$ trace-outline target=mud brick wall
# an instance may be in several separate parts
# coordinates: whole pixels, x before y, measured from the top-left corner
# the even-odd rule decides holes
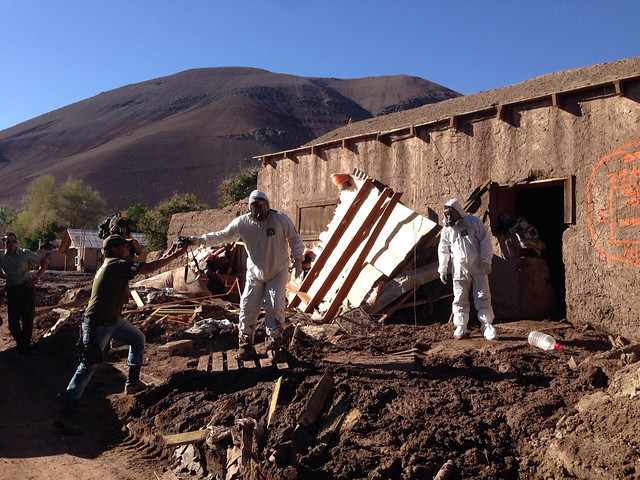
[[[264,166],[259,175],[259,186],[282,211],[295,218],[297,204],[336,198],[339,191],[329,178],[332,173],[349,173],[357,168],[403,194],[402,203],[427,216],[429,207],[440,214],[444,202],[451,197],[466,199],[475,188],[487,181],[495,182],[489,195],[484,195],[477,214],[494,230],[499,212],[493,207],[499,187],[523,181],[574,178],[575,186],[571,194],[575,207],[575,221],[568,223],[555,250],[564,266],[567,319],[575,324],[590,324],[640,341],[640,310],[637,299],[640,260],[638,256],[640,237],[640,85],[637,77],[626,79],[622,90],[614,84],[562,93],[562,97],[549,95],[515,103],[500,112],[492,105],[479,105],[476,112],[431,123],[428,117],[420,127],[420,118],[410,119],[417,127],[385,134],[348,138],[335,142],[264,157]],[[490,278],[498,320],[527,318],[518,299],[524,282],[518,275],[517,260],[506,254],[501,237],[494,235],[494,272]],[[459,107],[461,99],[441,103]],[[492,96],[500,98],[500,88]]]

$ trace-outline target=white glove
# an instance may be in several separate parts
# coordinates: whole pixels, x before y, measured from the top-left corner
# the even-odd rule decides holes
[[[302,260],[300,259],[296,259],[293,264],[293,268],[295,273],[295,277],[298,278],[302,275],[303,271],[302,266]]]
[[[443,284],[446,284],[447,282],[448,275],[447,272],[442,272],[444,273],[440,273],[440,279]]]

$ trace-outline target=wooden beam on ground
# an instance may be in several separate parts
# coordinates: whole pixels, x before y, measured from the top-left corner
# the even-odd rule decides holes
[[[201,356],[198,361],[197,370],[207,372],[211,371],[210,370],[210,361],[211,355],[206,354],[208,355]]]
[[[270,402],[268,414],[267,429],[270,426],[273,413],[274,413],[276,408],[280,389],[282,380],[282,375],[275,383],[274,388]]]
[[[191,443],[195,443],[203,441],[206,437],[209,431],[208,429],[204,429],[177,434],[163,436],[163,439],[168,446],[178,446]]]
[[[327,397],[333,387],[334,383],[333,376],[328,372],[325,373],[316,386],[307,403],[304,409],[298,417],[297,423],[302,426],[306,427],[314,423],[322,410]]]
[[[144,307],[144,303],[139,295],[137,291],[132,289],[131,291],[130,289],[130,294],[136,304],[138,308],[142,308]]]
[[[414,294],[415,290],[412,289],[404,295],[379,319],[379,323],[383,323],[394,313],[403,306],[406,301]]]
[[[323,268],[339,242],[340,239],[354,218],[362,203],[367,197],[372,186],[374,180],[369,178],[363,184],[338,225],[327,242],[323,250],[313,263],[311,268],[299,287],[297,294],[289,304],[293,308],[299,305],[301,298],[307,305],[311,299],[307,293],[306,293]]]
[[[340,306],[349,292],[361,271],[364,265],[365,260],[370,251],[385,225],[391,213],[399,201],[402,194],[396,191],[392,196],[388,203],[385,205],[384,209],[373,230],[370,234],[357,259],[330,305],[324,316],[324,321],[328,322],[335,316]]]
[[[413,349],[405,352],[377,355],[370,355],[355,353],[344,352],[326,355],[323,361],[330,364],[337,365],[346,365],[359,368],[371,368],[392,371],[408,371],[414,369],[415,361],[415,357]]]
[[[393,190],[389,188],[385,188],[381,194],[358,230],[354,236],[344,248],[344,250],[339,258],[333,266],[326,280],[312,297],[310,302],[304,310],[306,313],[310,313],[322,300],[350,258],[357,250],[364,239],[368,234],[375,221],[381,213],[383,205],[388,198],[393,195]]]

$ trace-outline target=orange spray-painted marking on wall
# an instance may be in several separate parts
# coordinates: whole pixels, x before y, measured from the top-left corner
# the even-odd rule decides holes
[[[638,244],[640,244],[640,142],[632,142],[600,159],[593,169],[587,184],[586,194],[587,198],[587,218],[589,231],[597,251],[607,259],[623,262],[640,268],[640,259],[638,253]]]

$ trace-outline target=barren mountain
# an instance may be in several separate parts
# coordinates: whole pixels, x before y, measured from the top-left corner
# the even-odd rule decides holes
[[[217,204],[217,185],[226,176],[255,164],[253,156],[297,147],[347,123],[457,97],[458,93],[423,79],[401,75],[344,80],[332,78],[310,78],[274,73],[254,68],[225,67],[190,70],[173,75],[122,87],[48,113],[0,132],[0,174],[2,178],[0,202],[18,207],[26,185],[36,176],[52,173],[59,181],[70,175],[80,179],[102,194],[110,209],[122,209],[138,202],[153,204],[170,196],[173,192],[193,193],[213,207]]]

